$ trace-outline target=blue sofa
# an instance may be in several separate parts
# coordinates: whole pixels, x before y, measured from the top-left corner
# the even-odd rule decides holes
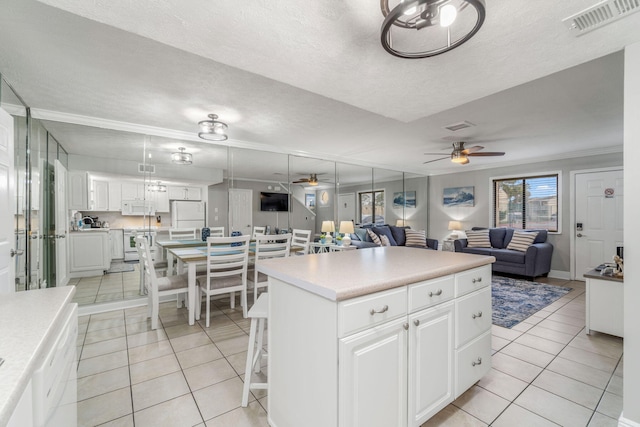
[[[369,226],[359,227],[355,229],[355,233],[351,234],[352,241],[351,245],[360,249],[374,247],[379,247],[370,239],[367,229],[371,230],[379,236],[381,235],[385,235],[389,238],[391,246],[405,246],[406,242],[405,229],[409,229],[411,227],[400,227],[389,225],[378,225],[374,226]],[[427,247],[425,249],[437,250],[438,246],[438,240],[426,238]]]
[[[492,248],[471,248],[467,247],[467,239],[459,239],[454,241],[454,247],[456,252],[484,255],[490,255],[496,257],[496,262],[492,264],[492,271],[523,276],[525,276],[532,279],[539,276],[547,276],[551,268],[551,261],[553,250],[553,245],[547,242],[548,230],[521,230],[524,231],[536,231],[538,233],[532,245],[527,248],[526,252],[506,249],[514,233],[514,229],[506,228],[490,228],[488,232]],[[476,227],[472,230],[478,230],[482,228]]]

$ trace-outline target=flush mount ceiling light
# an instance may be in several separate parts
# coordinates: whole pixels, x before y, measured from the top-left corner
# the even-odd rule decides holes
[[[185,152],[185,148],[184,147],[180,147],[178,148],[179,152],[176,152],[172,153],[171,157],[172,163],[184,165],[191,165],[193,162],[193,157],[191,153],[189,153]]]
[[[167,186],[163,184],[161,184],[161,181],[157,181],[156,184],[150,184],[148,188],[150,192],[166,192],[167,190]]]
[[[379,0],[384,19],[381,32],[381,41],[384,49],[394,56],[413,59],[430,57],[441,54],[460,46],[476,34],[484,22],[485,16],[485,7],[484,0],[399,0]]]
[[[218,115],[214,114],[209,114],[208,116],[211,120],[204,120],[199,122],[200,130],[198,136],[203,139],[211,141],[224,141],[228,139],[228,137],[225,133],[228,127],[226,124],[218,120]]]

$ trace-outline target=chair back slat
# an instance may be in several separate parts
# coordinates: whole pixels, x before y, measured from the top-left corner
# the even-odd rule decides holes
[[[309,253],[310,240],[311,236],[311,230],[293,229],[292,232],[292,238],[291,247],[300,247],[304,250],[300,251],[303,255]]]
[[[169,229],[169,236],[170,240],[196,240],[196,228],[175,228],[173,229]]]
[[[255,262],[258,263],[261,259],[266,259],[282,257],[288,257],[290,253],[292,234],[288,233],[287,234],[271,235],[260,235],[255,237]]]
[[[210,237],[224,237],[225,235],[224,233],[225,227],[221,226],[222,227],[210,227]]]
[[[241,274],[245,277],[247,271],[250,236],[221,237],[211,237],[207,238],[207,278],[223,277]]]

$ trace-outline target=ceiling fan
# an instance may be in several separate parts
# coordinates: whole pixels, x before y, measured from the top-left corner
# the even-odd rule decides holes
[[[301,178],[295,181],[292,181],[293,184],[304,183],[306,183],[311,186],[317,186],[319,182],[316,174],[311,173],[313,174],[310,174],[309,178]]]
[[[453,163],[462,164],[470,163],[468,157],[475,156],[503,156],[505,152],[478,152],[484,149],[484,147],[476,145],[466,149],[463,141],[453,142],[453,150],[449,156],[427,161],[422,164],[424,164],[450,158]],[[426,155],[442,155],[442,153],[423,153]]]

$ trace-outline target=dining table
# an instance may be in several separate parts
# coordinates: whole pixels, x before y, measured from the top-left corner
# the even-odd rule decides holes
[[[183,274],[186,266],[188,283],[188,319],[189,325],[195,324],[195,310],[196,298],[196,283],[197,267],[200,265],[206,265],[207,261],[207,246],[201,241],[199,241],[200,245],[182,246],[178,244],[165,246],[167,251],[167,259],[170,267],[175,258],[177,261],[177,274]],[[251,242],[249,248],[249,256],[255,255],[255,242]],[[300,247],[291,247],[290,252],[294,253],[304,250]],[[229,250],[233,252],[232,245],[226,244],[223,246],[229,246]],[[218,252],[215,254],[220,255],[225,253]]]

